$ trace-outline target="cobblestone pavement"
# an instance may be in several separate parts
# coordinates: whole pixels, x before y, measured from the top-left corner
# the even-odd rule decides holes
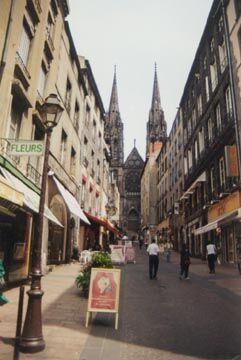
[[[178,254],[173,253],[171,263],[166,263],[164,259],[160,263],[158,280],[148,280],[148,258],[144,249],[136,249],[137,255],[137,264],[128,264],[122,267],[122,278],[119,325],[118,331],[114,329],[114,315],[99,313],[94,316],[88,328],[84,328],[87,300],[80,297],[79,292],[74,285],[74,280],[79,270],[79,264],[64,265],[56,267],[53,271],[43,278],[43,289],[45,293],[43,299],[43,327],[46,349],[38,354],[20,354],[19,359],[44,359],[55,360],[60,359],[77,360],[154,360],[229,359],[241,360],[241,314],[240,310],[241,294],[241,277],[234,266],[218,266],[216,274],[209,275],[206,263],[199,260],[193,259],[190,268],[190,280],[179,280],[178,276],[179,262]],[[13,359],[13,340],[15,333],[18,297],[18,289],[12,289],[5,293],[12,302],[0,308],[0,360]]]

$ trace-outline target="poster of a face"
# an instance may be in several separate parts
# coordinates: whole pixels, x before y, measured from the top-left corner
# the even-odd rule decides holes
[[[88,311],[95,311],[116,312],[118,311],[119,301],[120,277],[120,269],[110,269],[96,268],[92,268],[91,273],[90,286],[88,306]]]

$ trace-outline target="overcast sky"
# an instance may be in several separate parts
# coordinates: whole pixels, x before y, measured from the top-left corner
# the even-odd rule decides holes
[[[115,63],[117,67],[117,82],[120,113],[124,126],[124,140],[125,158],[128,156],[134,145],[134,139],[136,139],[136,146],[141,156],[145,159],[146,133],[146,125],[151,104],[155,62],[156,62],[162,107],[164,111],[169,133],[179,104],[188,74],[190,69],[212,4],[212,0],[79,0],[69,0],[70,6],[70,14],[67,19],[69,23],[77,51],[81,55],[85,56],[90,62],[101,97],[106,111],[108,111]]]

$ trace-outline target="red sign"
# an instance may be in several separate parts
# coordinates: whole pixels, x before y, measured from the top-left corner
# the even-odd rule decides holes
[[[237,154],[237,150],[236,145],[232,145],[228,146],[225,146],[225,156],[226,168],[227,176],[230,177],[237,177],[239,176],[238,161]]]
[[[89,296],[88,307],[88,311],[101,312],[118,312],[119,300],[120,274],[120,270],[117,269],[92,268],[91,273],[90,287]]]

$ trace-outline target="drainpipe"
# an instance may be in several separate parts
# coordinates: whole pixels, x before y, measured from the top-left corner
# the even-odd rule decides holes
[[[224,27],[225,43],[227,51],[227,55],[229,70],[229,74],[231,93],[231,98],[233,113],[234,122],[235,130],[235,135],[237,147],[238,164],[239,170],[239,185],[241,182],[241,150],[240,141],[239,128],[237,112],[235,87],[233,71],[233,65],[231,53],[231,48],[229,36],[228,24],[226,11],[225,6],[225,0],[221,0],[222,13],[224,21]]]

